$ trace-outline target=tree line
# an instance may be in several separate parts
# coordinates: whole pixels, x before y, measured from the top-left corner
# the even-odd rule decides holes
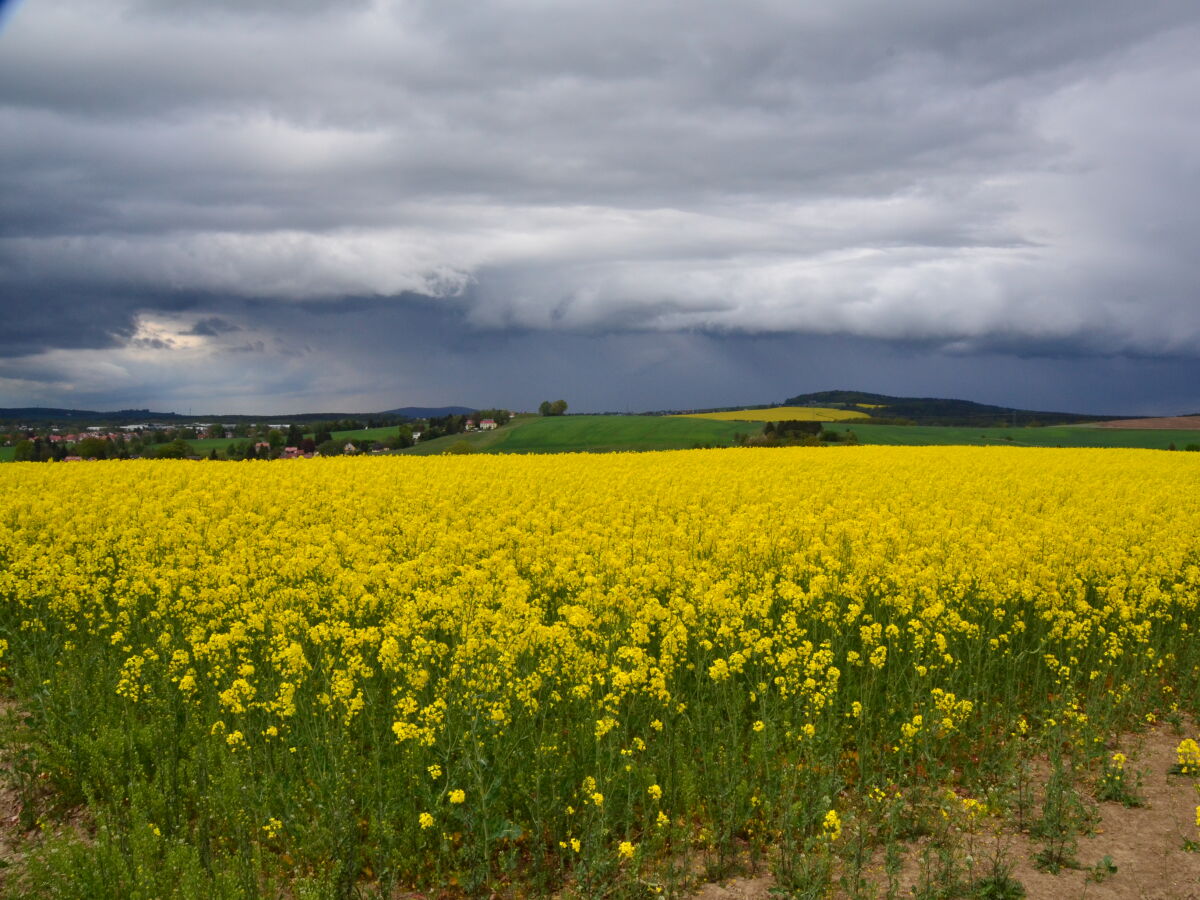
[[[742,446],[818,446],[832,444],[858,444],[858,436],[851,430],[837,431],[826,428],[821,422],[801,420],[787,420],[778,422],[765,422],[759,435],[735,433],[734,442]]]

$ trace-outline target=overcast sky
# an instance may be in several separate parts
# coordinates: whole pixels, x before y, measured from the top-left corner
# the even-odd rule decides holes
[[[1012,0],[1002,3],[872,0],[602,0],[31,0],[0,4],[0,404],[220,412],[363,411],[408,405],[531,406],[560,395],[577,411],[755,404],[831,388],[956,397],[1027,407],[1122,413],[1200,412],[1200,7],[1192,0]]]

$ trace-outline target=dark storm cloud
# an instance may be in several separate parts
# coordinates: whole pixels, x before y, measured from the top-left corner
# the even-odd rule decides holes
[[[0,351],[4,393],[74,391],[107,378],[111,397],[152,383],[167,398],[201,391],[238,405],[258,396],[371,399],[399,390],[456,403],[457,371],[509,386],[513,404],[537,395],[525,376],[531,358],[539,380],[580,378],[577,396],[637,397],[658,406],[648,391],[588,388],[603,366],[627,365],[665,386],[676,376],[700,397],[703,367],[783,395],[801,390],[784,356],[759,355],[776,368],[756,377],[726,354],[799,343],[852,374],[873,362],[880,375],[967,372],[972,362],[1005,372],[1011,389],[1031,391],[1019,372],[1120,371],[1119,360],[1160,360],[1175,373],[1200,356],[1199,268],[1196,147],[1200,140],[1200,16],[1188,2],[848,3],[420,2],[68,0],[21,6],[0,35]]]
[[[118,346],[133,333],[135,309],[130,308],[124,316],[119,308],[120,299],[96,292],[81,293],[59,288],[48,290],[24,286],[20,288],[0,287],[0,357],[23,356],[56,348],[76,349]]]

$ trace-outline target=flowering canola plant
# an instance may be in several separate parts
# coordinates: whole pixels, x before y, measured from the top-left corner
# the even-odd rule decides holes
[[[0,466],[0,659],[27,709],[58,789],[93,802],[127,893],[149,882],[165,858],[206,886],[238,872],[249,890],[324,876],[343,884],[456,885],[471,893],[516,877],[549,890],[573,879],[635,877],[686,847],[732,844],[748,828],[768,841],[793,832],[838,841],[852,805],[830,799],[891,784],[915,770],[946,778],[1005,739],[1085,741],[1152,711],[1195,706],[1200,660],[1193,633],[1200,587],[1200,459],[1155,451],[859,447],[594,455],[342,459],[228,464],[162,461]],[[133,863],[117,836],[139,828]]]

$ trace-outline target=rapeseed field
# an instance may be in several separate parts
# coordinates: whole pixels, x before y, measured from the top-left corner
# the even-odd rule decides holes
[[[858,447],[718,450],[608,455],[340,459],[234,463],[158,461],[5,466],[0,469],[0,658],[20,713],[24,808],[47,833],[29,857],[20,888],[30,896],[187,897],[480,895],[577,897],[679,895],[698,876],[757,861],[784,886],[823,893],[849,864],[929,811],[966,820],[1008,816],[1022,800],[1010,780],[1017,760],[1037,751],[1112,780],[1111,735],[1158,718],[1196,712],[1200,696],[1200,458],[1156,451]],[[53,825],[80,804],[74,829]]]

